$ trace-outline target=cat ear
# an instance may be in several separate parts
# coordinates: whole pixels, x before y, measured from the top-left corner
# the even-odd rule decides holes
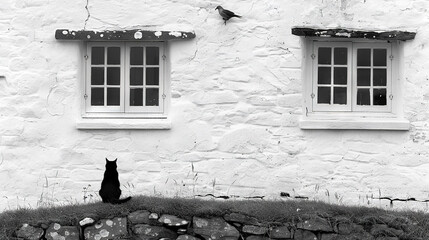
[[[106,162],[108,162],[110,161],[106,158],[105,157]]]
[[[117,157],[116,159],[112,162],[117,162]]]

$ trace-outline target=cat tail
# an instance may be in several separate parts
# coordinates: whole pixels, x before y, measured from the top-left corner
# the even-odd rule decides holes
[[[116,200],[111,203],[115,204],[121,204],[126,202],[130,200],[132,198],[130,197],[126,197],[128,198],[120,199]]]

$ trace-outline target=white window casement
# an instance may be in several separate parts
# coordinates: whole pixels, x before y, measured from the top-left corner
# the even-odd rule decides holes
[[[164,111],[164,101],[166,97],[164,90],[165,83],[164,74],[164,66],[165,54],[163,44],[155,42],[151,43],[114,43],[92,42],[87,44],[86,67],[86,74],[84,95],[85,103],[85,112],[86,116],[125,117],[125,118],[140,117],[146,118],[153,117],[163,117]]]
[[[389,41],[311,38],[305,40],[304,88],[304,101],[305,115],[300,121],[300,128],[305,129],[369,129],[392,130],[409,130],[409,122],[401,116],[401,83],[399,73],[401,53],[399,41]]]
[[[168,87],[168,78],[166,72],[166,48],[164,42],[88,42],[86,46],[85,63],[85,76],[83,84],[83,95],[82,120],[79,124],[78,128],[112,128],[116,125],[120,128],[132,126],[136,128],[160,128],[167,117]]]

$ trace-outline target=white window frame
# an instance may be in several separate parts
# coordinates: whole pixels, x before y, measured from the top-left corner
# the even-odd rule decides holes
[[[133,119],[163,119],[167,118],[167,108],[169,101],[169,81],[166,64],[166,42],[86,42],[84,57],[86,59],[84,69],[84,74],[82,96],[83,94],[82,115],[83,119],[97,118],[104,119],[112,118]],[[129,101],[129,92],[130,88],[129,77],[129,70],[131,66],[129,62],[129,58],[130,48],[135,46],[144,47],[149,47],[154,46],[159,47],[160,52],[159,53],[160,62],[159,69],[159,106],[130,106]],[[91,106],[91,48],[96,46],[105,47],[121,47],[121,76],[120,85],[121,91],[120,106]],[[104,68],[107,65],[96,65]],[[146,75],[147,74],[143,74],[145,79]],[[146,51],[144,55],[146,58]],[[146,66],[141,65],[145,68]]]
[[[402,54],[401,47],[402,42],[396,41],[388,41],[360,39],[327,38],[309,37],[304,39],[303,51],[304,56],[302,70],[304,102],[303,107],[304,114],[299,121],[300,129],[355,129],[378,130],[408,130],[410,126],[409,121],[403,117],[402,102],[402,87],[403,82],[401,79]],[[377,46],[390,46],[387,54],[388,60],[388,77],[387,106],[358,106],[355,101],[347,102],[350,106],[334,106],[318,106],[314,104],[317,99],[317,56],[315,53],[315,46],[328,46],[332,47],[343,46],[351,45],[349,52],[352,58],[351,64],[356,65],[357,48],[362,47],[377,48]],[[356,84],[356,66],[353,66],[351,73],[352,80],[351,93],[347,95],[351,97],[356,96],[357,87]]]

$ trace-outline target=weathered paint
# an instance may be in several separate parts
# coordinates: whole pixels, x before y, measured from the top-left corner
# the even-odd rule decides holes
[[[398,40],[403,41],[410,40],[414,39],[416,34],[415,32],[400,31],[367,31],[344,29],[324,29],[302,28],[296,27],[292,29],[292,34],[299,36],[312,37],[321,37],[344,38],[361,38],[365,39],[386,40]]]
[[[130,40],[137,41],[160,41],[179,40],[190,39],[195,38],[195,32],[168,31],[162,31],[134,30],[115,30],[97,31],[79,30],[57,29],[55,32],[55,38],[59,40],[78,40],[105,41],[126,41]]]

